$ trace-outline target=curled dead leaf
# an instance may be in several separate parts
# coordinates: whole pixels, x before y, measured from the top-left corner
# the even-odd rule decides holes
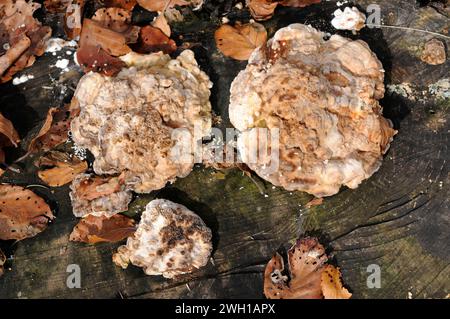
[[[338,269],[330,265],[326,265],[328,258],[322,245],[318,242],[317,238],[310,237],[306,237],[298,240],[296,244],[288,251],[288,261],[289,269],[285,270],[283,258],[277,253],[269,262],[266,267],[264,275],[264,293],[267,298],[272,299],[320,299],[324,298],[348,299],[351,295],[342,285],[340,278],[340,273]]]
[[[0,9],[0,41],[2,45],[0,48],[0,82],[6,82],[12,79],[15,74],[23,69],[32,65],[37,57],[44,54],[46,42],[51,34],[51,28],[41,24],[38,20],[33,17],[33,14],[41,5],[32,1],[16,0],[18,1],[7,0],[3,0]]]
[[[12,240],[10,239],[20,240],[34,236],[46,229],[48,223],[55,218],[49,206],[42,198],[31,191],[23,187],[4,184],[0,186],[0,240]]]
[[[323,266],[328,258],[322,245],[314,238],[309,237],[299,240],[288,252],[288,260],[290,279],[285,275],[284,262],[282,257],[277,253],[269,262],[265,269],[264,282],[264,293],[267,298],[272,299],[318,299],[322,298],[321,283],[321,275]]]
[[[78,108],[73,104],[68,104],[61,108],[50,108],[43,125],[35,137],[31,141],[28,147],[28,152],[24,157],[32,153],[39,151],[47,151],[67,141],[71,121],[78,113]]]
[[[105,0],[104,3],[106,7],[116,7],[124,9],[131,12],[137,3],[137,1],[135,0]]]
[[[228,56],[238,60],[248,60],[252,52],[257,48],[264,44],[267,40],[267,32],[264,27],[264,26],[258,23],[252,23],[243,25],[237,24],[234,27],[226,24],[221,26],[215,33],[215,39],[218,49],[226,56]]]
[[[323,293],[325,299],[348,299],[353,295],[342,285],[341,274],[339,268],[335,267],[332,265],[326,265],[323,270],[321,280],[322,293]]]
[[[149,53],[162,51],[163,53],[170,54],[177,50],[176,42],[169,38],[158,28],[151,26],[146,26],[141,28],[139,38],[137,44],[132,48],[138,53],[145,54]]]
[[[0,164],[5,162],[5,155],[2,147],[13,146],[17,147],[18,143],[20,142],[20,138],[11,121],[10,121],[6,118],[0,113]]]
[[[88,167],[87,162],[79,160],[76,156],[72,156],[66,153],[57,151],[51,151],[43,157],[38,160],[38,166],[42,168],[38,173],[39,178],[51,187],[60,187],[73,181],[76,176],[86,171]]]
[[[80,221],[74,228],[70,236],[70,241],[82,242],[90,244],[93,244],[101,242],[118,242],[132,235],[136,229],[134,220],[125,216],[118,214],[111,217],[99,216],[99,217],[90,215],[80,220]]]

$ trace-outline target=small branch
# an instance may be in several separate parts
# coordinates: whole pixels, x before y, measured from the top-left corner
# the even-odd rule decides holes
[[[409,31],[420,32],[434,35],[440,37],[446,38],[446,39],[450,40],[450,36],[447,36],[443,34],[435,32],[419,29],[407,27],[400,26],[384,25],[371,24],[370,26],[375,27],[381,28],[396,29],[405,30]]]

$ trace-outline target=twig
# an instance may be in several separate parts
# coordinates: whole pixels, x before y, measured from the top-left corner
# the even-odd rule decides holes
[[[435,32],[419,29],[408,27],[398,26],[388,25],[384,25],[370,24],[370,26],[381,28],[385,28],[396,29],[411,31],[418,32],[426,33],[441,37],[445,38],[450,40],[450,36],[447,36],[443,34]]]

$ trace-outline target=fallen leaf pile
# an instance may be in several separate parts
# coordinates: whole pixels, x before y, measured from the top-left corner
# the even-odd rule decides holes
[[[20,240],[34,236],[46,229],[48,223],[55,218],[48,204],[39,196],[30,190],[20,186],[6,185],[0,185],[0,240]]]
[[[13,146],[17,147],[20,140],[19,136],[12,123],[0,113],[0,164],[3,164],[5,161],[5,154],[3,149],[4,147]]]
[[[6,257],[2,250],[0,248],[0,278],[3,275],[4,271],[4,265],[6,261]]]
[[[94,216],[90,215],[80,220],[80,221],[74,228],[70,236],[70,241],[85,242],[83,243],[93,244],[101,242],[118,242],[132,235],[136,229],[134,220],[125,216],[117,214],[110,217],[100,216]]]
[[[308,6],[312,4],[320,3],[322,0],[247,0],[246,2],[252,16],[255,20],[260,21],[264,21],[270,19],[274,14],[274,12],[278,5],[286,6],[291,7],[298,7],[300,8]]]
[[[245,25],[237,24],[232,26],[225,24],[220,27],[215,33],[215,39],[218,49],[226,56],[231,57],[237,60],[248,60],[252,52],[257,48],[264,44],[267,40],[267,32],[264,27],[264,26],[258,23],[243,24]]]
[[[346,288],[343,287],[339,269],[331,265],[326,265],[328,258],[323,247],[316,238],[308,237],[296,241],[298,242],[288,251],[289,278],[286,272],[282,256],[276,253],[266,266],[264,277],[264,293],[267,298],[272,299],[349,299],[351,295]]]
[[[33,13],[42,5],[31,1],[19,0],[15,1],[11,0],[5,0],[0,3],[0,83],[8,81],[12,79],[13,75],[25,68],[30,66],[35,62],[36,56],[41,56],[45,50],[45,44],[47,40],[51,35],[51,28],[47,26],[43,26],[38,20],[33,17]]]
[[[88,167],[87,162],[79,160],[76,156],[71,155],[64,152],[56,151],[50,151],[49,153],[39,159],[37,164],[41,169],[38,173],[39,178],[51,187],[60,187],[73,181],[76,176],[86,171]]]
[[[110,76],[116,75],[126,64],[119,58],[133,51],[144,54],[154,52],[162,51],[168,54],[174,52],[177,48],[175,41],[169,38],[171,31],[163,13],[156,18],[152,25],[143,26],[142,28],[131,24],[131,12],[127,9],[122,8],[126,5],[98,9],[91,19],[85,18],[83,22],[77,54],[77,61],[85,72],[94,71]]]

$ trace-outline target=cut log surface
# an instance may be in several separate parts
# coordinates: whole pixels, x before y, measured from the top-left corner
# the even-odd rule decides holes
[[[289,192],[271,185],[254,176],[252,180],[239,170],[229,170],[219,179],[213,170],[199,166],[187,177],[152,194],[137,196],[127,214],[134,215],[152,198],[166,198],[184,205],[200,215],[213,232],[214,249],[211,261],[207,266],[191,274],[172,280],[156,276],[146,276],[142,269],[132,266],[125,270],[115,266],[110,258],[120,244],[103,244],[91,245],[69,242],[69,235],[77,222],[72,213],[67,186],[50,190],[39,187],[31,188],[47,199],[55,210],[56,220],[39,236],[15,243],[3,242],[0,246],[10,257],[0,281],[0,298],[263,298],[263,277],[264,267],[275,251],[289,247],[299,235],[308,234],[317,235],[342,271],[344,283],[356,298],[446,298],[450,292],[450,110],[449,93],[432,94],[437,82],[449,81],[450,62],[435,66],[420,61],[422,46],[432,38],[440,39],[449,47],[449,10],[436,6],[421,7],[414,1],[358,0],[358,7],[363,11],[372,3],[380,4],[382,24],[426,30],[446,35],[441,37],[429,33],[395,28],[364,28],[360,33],[342,32],[338,34],[366,41],[382,61],[386,71],[386,84],[413,87],[416,93],[408,95],[396,90],[382,100],[385,116],[391,119],[399,131],[379,171],[355,190],[343,188],[339,194],[325,199],[321,205],[305,208],[312,196],[299,192]],[[69,74],[53,66],[58,56],[73,60],[64,50],[54,56],[49,53],[37,59],[34,65],[18,74],[31,74],[35,77],[17,87],[9,82],[0,86],[0,111],[13,122],[22,138],[28,139],[42,124],[48,108],[69,101],[81,72],[71,61]],[[180,44],[189,42],[201,66],[209,75],[214,84],[211,100],[215,113],[222,117],[221,128],[231,127],[228,117],[229,88],[232,80],[247,64],[223,56],[214,45],[214,32],[220,24],[220,18],[211,18],[207,6],[203,11],[189,15],[184,21],[173,26],[173,37]],[[305,8],[279,7],[273,18],[264,22],[270,37],[278,29],[294,22],[306,23],[327,32],[336,33],[330,23],[336,3],[325,2]],[[22,185],[40,184],[31,164],[20,166],[20,172],[6,171],[0,182]],[[67,288],[68,265],[79,264],[81,273],[81,288]],[[381,288],[370,288],[367,284],[371,264],[379,266],[381,277]],[[249,21],[248,11],[233,9],[229,16],[230,20]],[[56,36],[64,34],[57,26],[57,18],[46,17],[44,23],[53,25]],[[137,21],[149,18],[144,13]],[[183,41],[176,38],[183,33]]]

